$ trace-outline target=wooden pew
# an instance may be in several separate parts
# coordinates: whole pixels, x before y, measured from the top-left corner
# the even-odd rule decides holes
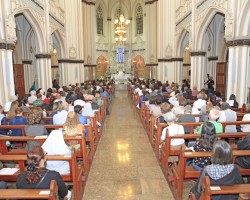
[[[0,151],[2,155],[18,155],[22,154],[26,155],[27,153],[25,146],[28,141],[37,141],[42,145],[45,141],[48,138],[45,136],[40,137],[30,136],[15,136],[7,137],[9,136],[5,137],[0,137]],[[77,159],[81,159],[83,160],[84,174],[86,176],[88,175],[90,166],[89,160],[88,155],[89,157],[89,152],[87,148],[86,147],[86,142],[84,137],[80,136],[72,137],[68,137],[64,137],[65,142],[66,141],[78,141],[78,142],[80,145],[79,151],[76,151],[76,155]],[[15,142],[23,142],[23,144],[24,148],[21,148],[8,150],[8,148],[6,144],[6,141]]]
[[[171,150],[171,140],[174,139],[175,139],[194,140],[198,138],[202,135],[198,134],[188,134],[172,136],[169,136],[169,134],[167,134],[165,143],[164,147],[160,150],[161,155],[161,159],[160,161],[163,172],[167,178],[169,170],[168,161],[169,156],[179,156],[181,151],[179,150]],[[244,132],[241,132],[237,133],[225,133],[217,134],[217,137],[221,139],[233,138],[237,138],[244,139],[250,133]]]
[[[58,186],[56,181],[54,180],[52,180],[50,184],[50,188],[46,190],[47,189],[5,189],[1,190],[0,195],[0,199],[42,199],[53,200],[57,200],[58,198]]]
[[[78,165],[77,164],[76,158],[76,154],[74,150],[72,150],[72,152],[71,156],[50,155],[47,155],[46,158],[48,160],[54,160],[67,161],[69,162],[70,170],[70,174],[65,174],[61,175],[64,181],[64,182],[68,182],[71,184],[73,183],[74,200],[75,199],[79,200],[82,199],[83,193],[83,183],[82,178],[83,174],[83,170],[82,166]],[[0,180],[2,181],[11,182],[15,182],[17,179],[17,177],[21,172],[25,171],[25,163],[27,160],[27,155],[0,155],[0,161],[13,161],[18,163],[19,165],[19,171],[18,171],[13,175],[0,175]]]
[[[88,133],[89,133],[87,138],[85,138],[86,142],[89,142],[90,144],[90,148],[91,152],[90,157],[92,160],[95,150],[95,139],[93,135],[92,127],[89,125],[84,125],[84,127],[88,129]],[[0,129],[5,129],[9,130],[14,129],[22,129],[22,136],[26,136],[25,133],[25,126],[27,125],[2,125],[1,124]],[[47,129],[52,129],[56,130],[64,128],[63,127],[63,125],[58,125],[44,124],[46,125],[42,125]]]
[[[205,176],[203,179],[202,184],[202,188],[201,193],[200,200],[210,200],[212,199],[212,195],[228,195],[249,193],[250,191],[250,184],[238,184],[227,186],[221,186],[223,185],[215,186],[220,188],[219,190],[217,189],[212,189],[214,188],[214,184],[211,188],[210,180],[208,176]],[[195,200],[195,198],[193,199]]]
[[[183,195],[183,184],[184,180],[191,179],[196,179],[200,176],[200,171],[195,170],[192,166],[186,166],[186,163],[187,159],[192,159],[198,157],[211,157],[212,153],[213,152],[185,152],[185,148],[186,147],[182,148],[179,160],[178,165],[175,164],[172,169],[173,173],[173,180],[170,185],[172,186],[171,188],[176,199],[182,199]],[[233,161],[235,161],[236,157],[245,156],[250,156],[250,150],[233,150]],[[250,174],[250,169],[246,169],[239,167],[241,175],[244,176],[249,176]]]

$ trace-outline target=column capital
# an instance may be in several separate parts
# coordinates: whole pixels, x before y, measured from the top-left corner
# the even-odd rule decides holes
[[[23,61],[22,59],[22,64],[32,65],[32,60],[24,59]]]
[[[96,64],[87,64],[83,66],[87,68],[88,67],[96,67]]]
[[[208,61],[217,61],[218,60],[218,56],[210,56],[212,57],[208,57]]]
[[[246,39],[238,39],[227,41],[226,42],[226,46],[230,47],[239,46],[250,46],[250,39],[248,38],[244,38]]]
[[[51,59],[51,54],[49,53],[36,53],[35,55],[36,59]]]
[[[95,7],[95,0],[82,0],[83,3],[90,5],[94,5]]]
[[[58,59],[58,63],[77,63],[84,64],[84,60],[70,59]]]
[[[15,43],[1,42],[0,43],[0,49],[10,50],[14,50],[15,46]]]
[[[204,51],[192,51],[191,54],[191,56],[205,56],[206,54],[206,52]]]
[[[152,3],[159,1],[157,0],[146,0],[145,3],[145,5],[150,4],[154,4]]]

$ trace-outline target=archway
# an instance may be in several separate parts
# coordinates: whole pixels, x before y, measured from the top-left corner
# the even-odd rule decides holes
[[[190,73],[191,59],[189,45],[189,32],[187,31],[186,30],[183,34],[182,40],[181,40],[179,49],[180,53],[180,57],[184,58],[183,59],[183,66],[181,72],[181,79],[190,79]]]
[[[138,56],[135,56],[133,60],[134,68],[134,78],[139,79],[143,78],[144,80],[146,77],[146,70],[144,58],[140,55],[136,55]]]
[[[96,76],[95,78],[97,79],[104,78],[106,74],[107,71],[108,61],[104,56],[99,56],[96,63],[96,69],[95,76]]]
[[[56,31],[55,30],[52,34],[53,48],[52,46],[51,57],[51,78],[52,80],[56,80],[59,85],[61,85],[62,81],[62,69],[59,67],[58,60],[59,59],[63,57],[63,45],[62,41],[60,37],[60,34]]]
[[[206,59],[203,59],[202,63],[198,63],[203,67],[201,71],[202,82],[207,82],[207,75],[213,78],[215,83],[214,86],[215,90],[220,92],[223,97],[226,93],[227,65],[225,58],[225,55],[227,51],[227,47],[226,47],[224,38],[225,36],[225,14],[220,10],[214,8],[210,8],[204,18],[204,22],[202,22],[197,35],[197,39],[196,48],[202,51],[202,52],[206,52]]]
[[[21,97],[25,97],[23,96],[28,93],[30,88],[34,81],[36,83],[38,77],[35,58],[34,53],[37,52],[39,47],[37,35],[31,24],[23,13],[15,15],[16,29],[16,34],[17,38],[16,47],[13,52],[14,75],[15,82],[15,86],[19,93],[20,98]]]

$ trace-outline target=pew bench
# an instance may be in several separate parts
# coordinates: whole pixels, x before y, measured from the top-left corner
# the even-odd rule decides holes
[[[181,135],[171,136],[167,133],[165,144],[163,148],[161,150],[160,148],[160,153],[159,158],[160,162],[163,172],[167,178],[169,171],[168,160],[169,156],[179,156],[181,151],[179,150],[171,150],[171,140],[174,139],[194,140],[196,140],[198,137],[199,139],[201,135],[197,134],[187,134]],[[244,132],[241,132],[237,133],[225,133],[217,134],[217,137],[221,139],[233,138],[237,138],[244,139],[250,133]],[[236,145],[235,147],[237,147]]]
[[[2,155],[17,155],[22,154],[27,155],[27,151],[25,147],[28,141],[38,141],[40,144],[41,145],[44,143],[47,138],[47,136],[14,136],[8,137],[0,137],[0,151]],[[80,145],[79,151],[76,151],[76,155],[77,159],[81,159],[83,162],[84,171],[84,175],[87,176],[89,171],[90,165],[88,157],[90,152],[89,151],[86,147],[86,145],[85,138],[82,136],[71,137],[68,136],[63,138],[66,142],[69,141],[78,141],[78,142]],[[6,141],[15,142],[22,142],[24,148],[20,148],[8,150],[8,148],[6,144]]]
[[[96,148],[95,145],[95,137],[92,135],[94,134],[92,128],[92,126],[88,125],[84,125],[84,127],[88,129],[88,137],[85,138],[86,142],[89,142],[90,144],[90,159],[93,159],[93,156]],[[5,129],[9,130],[16,129],[21,129],[22,131],[22,136],[26,136],[25,133],[25,126],[27,125],[2,125],[1,124],[0,129]],[[45,124],[46,125],[42,125],[47,129],[49,129],[58,130],[63,128],[63,125],[59,125]]]
[[[57,182],[54,180],[52,180],[50,184],[50,188],[46,190],[47,189],[5,189],[1,190],[0,195],[0,199],[42,199],[53,200],[57,200],[58,194],[58,189]]]
[[[72,152],[71,156],[53,155],[47,155],[46,158],[48,160],[54,160],[54,161],[58,160],[63,161],[67,161],[69,162],[70,170],[70,174],[63,174],[61,175],[64,181],[64,182],[68,182],[73,185],[73,188],[74,198],[78,200],[78,199],[82,199],[83,193],[83,183],[82,178],[83,174],[83,170],[82,166],[78,165],[76,159],[76,154],[74,150],[72,150]],[[15,182],[17,179],[18,175],[24,171],[25,171],[25,163],[27,160],[27,155],[0,155],[0,161],[13,161],[18,163],[19,165],[19,169],[15,174],[11,175],[0,175],[0,180],[2,181],[11,182]]]
[[[186,163],[187,159],[192,159],[198,157],[211,157],[212,153],[213,152],[187,152],[185,151],[185,147],[182,147],[178,164],[179,165],[175,164],[174,165],[172,169],[173,173],[173,179],[170,184],[171,188],[176,199],[182,199],[183,197],[183,183],[185,180],[192,179],[196,179],[200,176],[200,171],[195,170],[192,166],[186,166]],[[245,156],[250,156],[250,150],[233,150],[233,161],[235,161],[236,157]],[[244,176],[249,176],[250,174],[250,169],[247,169],[239,167],[241,175]]]
[[[228,186],[218,185],[220,186],[211,186],[209,177],[207,176],[205,176],[202,181],[202,186],[200,200],[211,200],[213,195],[227,195],[240,194],[249,193],[250,191],[250,184],[237,184]],[[188,199],[192,200],[196,200],[195,196],[193,194],[191,198]],[[216,187],[216,189],[214,188]]]

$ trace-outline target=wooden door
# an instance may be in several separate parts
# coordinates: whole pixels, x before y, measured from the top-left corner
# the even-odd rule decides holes
[[[14,73],[15,89],[17,90],[19,97],[20,98],[26,97],[25,96],[25,91],[24,74],[24,69],[23,64],[14,64]]]
[[[226,73],[227,63],[225,62],[219,62],[218,64],[217,62],[216,71],[216,91],[219,91],[221,93],[221,97],[225,97],[226,93]]]

